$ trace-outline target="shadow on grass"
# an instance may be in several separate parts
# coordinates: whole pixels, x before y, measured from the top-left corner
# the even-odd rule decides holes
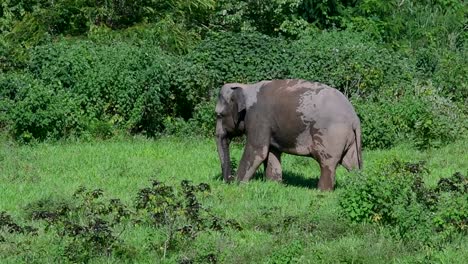
[[[288,171],[284,171],[283,174],[283,183],[290,186],[300,187],[304,188],[313,189],[317,189],[318,180],[320,180],[318,178],[314,178],[306,177],[302,174]]]
[[[316,178],[312,178],[306,177],[302,174],[288,171],[284,171],[283,174],[283,184],[290,186],[306,188],[311,189],[317,189],[318,180],[320,179]],[[254,175],[251,180],[258,181],[265,181],[266,179],[263,170],[258,170]],[[218,174],[214,176],[214,180],[222,181],[223,177],[221,173],[218,173]]]

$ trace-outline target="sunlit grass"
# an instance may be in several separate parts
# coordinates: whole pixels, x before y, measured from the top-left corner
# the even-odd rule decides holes
[[[212,188],[211,198],[204,203],[219,215],[237,219],[244,229],[240,232],[232,231],[227,235],[205,234],[195,240],[193,244],[202,247],[208,242],[223,248],[224,263],[264,262],[274,252],[295,240],[303,244],[300,262],[333,262],[333,254],[341,261],[370,263],[400,260],[409,262],[419,258],[416,254],[423,254],[406,249],[404,245],[388,236],[385,230],[374,226],[360,225],[350,228],[340,217],[340,209],[338,205],[338,195],[345,187],[339,185],[348,177],[358,177],[341,168],[337,172],[338,187],[335,192],[320,193],[315,186],[320,173],[316,162],[308,158],[285,155],[283,161],[285,185],[263,180],[260,172],[256,178],[247,184],[226,184],[221,181],[219,163],[214,140],[185,138],[163,138],[156,140],[135,138],[104,141],[56,143],[44,143],[31,146],[19,146],[4,139],[1,143],[0,158],[0,211],[6,211],[18,219],[25,219],[25,209],[30,203],[43,199],[69,199],[80,185],[89,189],[102,188],[107,198],[119,198],[131,205],[138,190],[149,185],[152,178],[173,185],[178,185],[181,180],[190,180],[196,183],[207,182]],[[468,145],[466,141],[461,141],[439,149],[418,151],[404,145],[388,150],[364,151],[365,170],[371,170],[386,162],[396,159],[407,161],[425,160],[430,171],[425,180],[431,185],[435,185],[440,177],[447,177],[458,171],[466,174],[468,170]],[[150,231],[143,227],[136,227],[125,232],[125,240],[136,247],[151,239]],[[313,233],[299,232],[300,228],[282,229],[277,232],[270,230],[281,227],[288,217],[297,217],[305,225],[309,223]],[[56,254],[57,248],[43,246],[49,242],[50,236],[35,237],[33,244],[43,248],[41,261]],[[467,250],[458,251],[451,248],[439,254],[442,259],[451,262],[467,256]],[[155,252],[148,249],[139,249],[135,261],[141,263],[155,257]],[[243,147],[236,143],[231,150],[233,159],[238,161]],[[9,255],[13,262],[24,260],[24,256]],[[7,252],[17,252],[13,249],[2,247]],[[166,259],[170,264],[175,259]]]

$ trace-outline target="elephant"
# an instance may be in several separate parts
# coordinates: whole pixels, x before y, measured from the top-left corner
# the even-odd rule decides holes
[[[246,134],[246,144],[237,171],[237,181],[246,182],[250,180],[259,166],[263,162],[266,178],[282,182],[281,154],[285,153],[294,155],[311,157],[319,163],[321,172],[318,184],[318,188],[323,191],[333,190],[335,186],[335,172],[338,165],[343,165],[348,171],[362,168],[361,133],[360,121],[351,103],[340,91],[325,84],[299,79],[279,79],[247,84],[237,83],[228,83],[222,86],[216,103],[216,142],[224,181],[230,182],[236,179],[231,173],[231,166],[229,148],[232,138]]]

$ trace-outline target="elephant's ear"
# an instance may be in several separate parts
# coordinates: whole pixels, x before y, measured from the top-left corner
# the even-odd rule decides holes
[[[246,105],[245,98],[243,91],[242,86],[234,86],[230,88],[233,90],[233,99],[235,103],[236,101],[237,107],[237,112],[239,113],[245,110],[246,109]]]

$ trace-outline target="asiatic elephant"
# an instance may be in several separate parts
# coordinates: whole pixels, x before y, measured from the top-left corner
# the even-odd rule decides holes
[[[216,139],[223,177],[226,182],[232,181],[229,147],[230,140],[236,136],[246,134],[246,145],[237,170],[237,180],[242,181],[249,181],[259,166],[263,161],[267,178],[282,181],[281,153],[313,157],[320,165],[321,173],[318,185],[319,190],[332,190],[335,185],[335,171],[339,163],[349,170],[362,168],[361,141],[361,132],[360,121],[353,107],[346,97],[336,89],[321,83],[295,79],[264,81],[252,84],[229,83],[221,87],[215,111],[217,116],[216,131]]]

